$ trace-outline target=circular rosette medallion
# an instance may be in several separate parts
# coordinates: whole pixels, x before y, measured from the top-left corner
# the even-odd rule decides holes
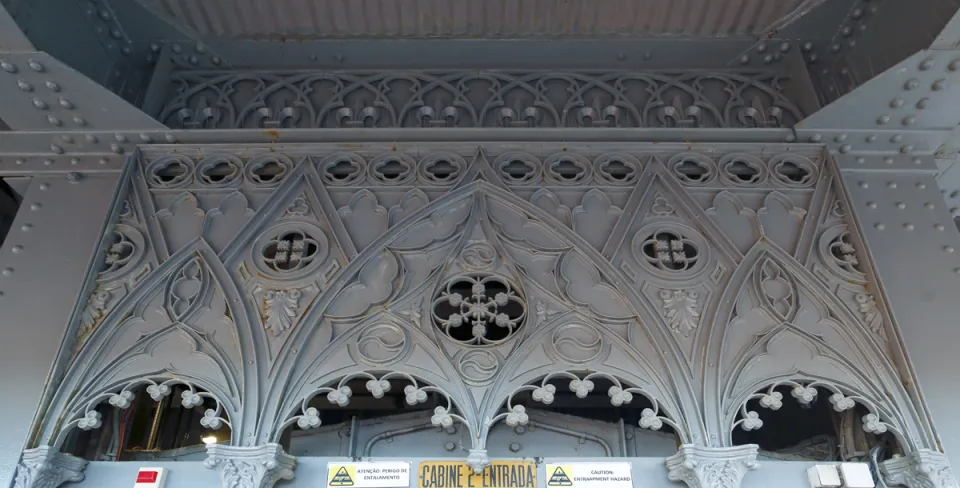
[[[448,281],[435,298],[432,304],[432,317],[435,325],[449,338],[466,345],[489,345],[502,343],[515,334],[523,324],[527,314],[526,301],[517,288],[504,278],[494,275],[472,274],[458,276]]]

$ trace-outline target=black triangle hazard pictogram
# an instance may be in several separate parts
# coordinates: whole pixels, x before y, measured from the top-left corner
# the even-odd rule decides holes
[[[342,466],[331,480],[328,484],[330,486],[354,486],[354,482],[345,467]]]
[[[572,486],[573,484],[568,475],[564,472],[563,468],[558,466],[550,477],[548,481],[547,486],[557,486],[561,487]]]

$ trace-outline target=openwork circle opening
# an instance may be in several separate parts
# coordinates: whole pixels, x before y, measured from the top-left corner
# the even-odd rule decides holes
[[[473,274],[454,278],[447,282],[433,302],[432,315],[435,325],[448,337],[462,344],[475,345],[489,345],[501,343],[514,335],[523,324],[527,314],[526,303],[518,289],[506,280],[494,275]]]
[[[688,271],[696,265],[699,259],[699,248],[689,239],[685,238],[682,234],[669,230],[658,230],[649,236],[643,243],[641,247],[643,256],[649,264],[661,270],[673,272],[683,272]]]
[[[264,233],[255,249],[253,257],[258,268],[263,272],[278,279],[295,279],[307,273],[314,271],[327,257],[329,250],[328,241],[323,231],[313,226],[302,224],[284,224],[275,227]]]

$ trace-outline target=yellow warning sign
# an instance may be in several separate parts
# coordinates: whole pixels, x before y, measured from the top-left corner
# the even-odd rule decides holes
[[[419,488],[533,488],[537,487],[536,476],[536,467],[533,462],[519,461],[495,461],[479,473],[475,473],[473,469],[464,462],[446,461],[426,461],[419,464],[417,475]]]
[[[349,472],[355,470],[355,468],[351,466],[341,466],[337,471],[330,470],[328,474],[332,475],[328,482],[328,486],[333,487],[351,487],[355,485],[353,480],[356,475],[357,474]]]
[[[574,486],[566,471],[572,472],[568,466],[557,466],[550,475],[547,484],[548,487],[567,487]]]

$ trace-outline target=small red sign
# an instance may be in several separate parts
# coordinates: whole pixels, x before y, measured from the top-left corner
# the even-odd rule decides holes
[[[157,481],[159,474],[157,471],[140,471],[137,478],[136,483],[154,483]]]

